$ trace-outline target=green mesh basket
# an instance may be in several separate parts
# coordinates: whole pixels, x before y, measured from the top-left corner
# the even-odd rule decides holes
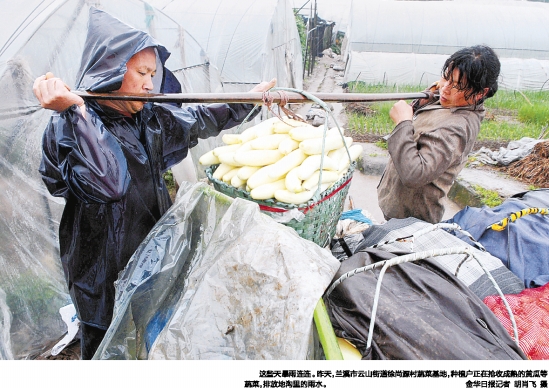
[[[352,176],[356,166],[356,162],[353,162],[344,176],[332,186],[320,194],[318,200],[313,199],[303,204],[297,205],[279,202],[274,199],[264,200],[262,201],[251,198],[250,193],[244,190],[229,185],[218,179],[213,178],[213,174],[219,165],[212,165],[205,170],[206,175],[216,190],[234,198],[239,197],[257,203],[263,213],[273,216],[295,209],[299,210],[305,217],[299,221],[293,219],[283,224],[294,229],[301,237],[311,241],[322,247],[327,246],[335,234],[337,223],[343,211],[345,202],[351,182]]]

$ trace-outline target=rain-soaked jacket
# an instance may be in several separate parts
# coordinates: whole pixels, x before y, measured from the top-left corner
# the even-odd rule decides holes
[[[406,120],[396,125],[387,142],[390,158],[377,189],[379,205],[386,219],[414,217],[432,223],[439,223],[444,215],[444,207],[442,201],[446,197],[456,178],[463,168],[480,130],[480,126],[485,114],[484,105],[443,108],[436,93],[434,102],[415,110],[413,120]]]
[[[129,117],[96,102],[88,101],[85,120],[76,104],[63,112],[53,114],[43,135],[43,158],[39,170],[50,193],[55,196],[65,198],[66,202],[59,229],[60,254],[69,290],[81,321],[105,330],[111,321],[114,302],[114,282],[140,243],[172,203],[161,174],[186,157],[189,148],[195,146],[199,138],[208,138],[241,122],[254,106],[246,104],[218,104],[193,108],[182,108],[167,104],[146,104],[143,110]],[[136,53],[147,47],[155,47],[157,54],[157,71],[154,92],[176,92],[180,90],[179,81],[163,66],[170,53],[146,33],[132,28],[100,10],[91,8],[87,36],[76,88],[95,92],[107,92],[119,89],[126,69],[125,63]]]

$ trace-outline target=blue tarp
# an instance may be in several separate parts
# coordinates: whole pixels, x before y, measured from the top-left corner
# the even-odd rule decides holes
[[[501,231],[496,231],[488,227],[503,220],[513,213],[529,208],[549,208],[549,189],[539,189],[517,194],[505,200],[503,204],[493,208],[485,207],[479,208],[467,207],[460,211],[451,219],[445,222],[456,223],[471,234],[478,241],[493,255],[497,257],[516,275],[523,280],[527,288],[539,287],[549,282],[549,216],[537,213],[522,216],[511,222]]]

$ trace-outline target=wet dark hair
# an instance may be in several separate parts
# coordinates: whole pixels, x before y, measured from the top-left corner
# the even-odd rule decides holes
[[[500,62],[496,54],[492,48],[484,45],[476,45],[459,50],[450,56],[446,61],[442,69],[442,76],[452,82],[456,82],[458,90],[463,90],[465,99],[468,99],[472,96],[479,93],[483,93],[485,88],[490,88],[485,97],[479,100],[475,105],[480,103],[486,99],[491,97],[498,91],[498,79],[500,72]],[[451,79],[454,69],[459,69],[459,79],[455,80]]]

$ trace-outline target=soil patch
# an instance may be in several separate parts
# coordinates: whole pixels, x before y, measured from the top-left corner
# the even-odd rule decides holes
[[[489,120],[499,122],[505,122],[511,124],[518,124],[520,123],[517,117],[516,111],[509,110],[503,109],[497,109],[491,108],[486,110],[485,120]]]
[[[347,136],[352,137],[354,142],[363,143],[375,143],[383,138],[383,135],[373,134],[368,133],[364,134],[359,134],[353,133],[349,130],[345,130],[345,136]]]
[[[372,109],[371,108],[371,104],[367,103],[355,102],[349,102],[351,103],[347,103],[343,104],[345,112],[348,113],[354,113],[361,114],[367,116],[373,116],[376,112]]]
[[[45,348],[46,350],[40,354],[30,357],[31,359],[40,360],[80,360],[81,351],[80,344],[80,340],[78,334],[59,354],[55,356],[51,355],[51,350],[59,340],[52,341]]]

